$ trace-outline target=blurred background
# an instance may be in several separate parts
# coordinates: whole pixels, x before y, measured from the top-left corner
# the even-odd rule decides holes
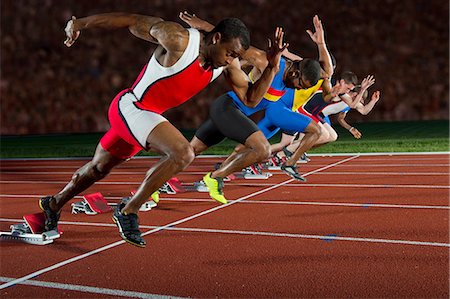
[[[449,2],[445,0],[302,0],[291,1],[255,0],[240,1],[234,0],[199,1],[187,0],[95,0],[1,0],[1,75],[0,79],[1,103],[1,135],[62,133],[101,132],[108,130],[107,110],[110,102],[119,91],[131,86],[154,49],[154,45],[134,37],[126,29],[111,31],[97,29],[83,31],[78,41],[70,49],[63,46],[65,25],[72,15],[79,17],[105,12],[122,11],[162,17],[166,20],[180,22],[177,14],[185,9],[214,24],[226,17],[238,17],[246,23],[251,33],[252,45],[265,49],[268,37],[272,35],[276,26],[282,26],[286,32],[285,38],[290,44],[290,50],[304,57],[317,58],[317,49],[304,30],[313,29],[312,18],[316,13],[322,18],[329,47],[337,61],[336,75],[349,69],[357,74],[360,80],[369,74],[373,74],[377,82],[369,91],[381,90],[381,100],[368,116],[363,117],[356,112],[351,112],[348,118],[352,122],[422,120],[449,120]],[[166,113],[166,117],[179,128],[188,129],[196,128],[206,119],[210,103],[228,89],[223,79],[219,79],[187,103]]]

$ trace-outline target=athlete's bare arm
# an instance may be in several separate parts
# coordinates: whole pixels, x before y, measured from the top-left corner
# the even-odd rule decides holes
[[[358,103],[355,109],[360,113],[363,115],[366,115],[371,112],[377,102],[379,101],[380,97],[380,91],[375,91],[372,95],[371,100],[365,106],[362,102]]]
[[[341,98],[350,108],[355,109],[356,109],[357,106],[359,102],[360,104],[365,92],[369,87],[375,83],[375,79],[372,75],[368,75],[362,82],[361,84],[361,88],[356,97],[352,99],[348,94],[344,94]]]
[[[165,21],[159,17],[155,17],[135,14],[121,13],[105,13],[77,19],[73,17],[68,22],[65,29],[66,35],[65,45],[69,47],[78,39],[82,30],[93,28],[113,29],[122,28],[128,28],[131,33],[137,37],[147,41],[159,44],[168,52],[163,59],[174,60],[176,61],[186,48],[189,40],[189,35],[187,30],[178,23]],[[170,66],[170,61],[167,62]],[[160,61],[164,65],[166,64]]]
[[[346,112],[339,112],[337,116],[337,120],[340,125],[351,133],[356,139],[360,139],[362,136],[361,132],[357,129],[349,124],[345,121],[345,118],[347,114]]]
[[[281,28],[277,27],[273,41],[269,39],[269,47],[266,53],[267,66],[265,68],[260,78],[252,85],[247,76],[242,70],[238,59],[235,59],[229,66],[224,69],[224,75],[235,93],[246,106],[253,107],[257,105],[263,98],[265,93],[266,93],[279,69],[279,65],[282,53],[286,49],[288,44],[283,43],[284,32]]]
[[[319,61],[322,67],[323,73],[323,78],[331,78],[333,74],[333,69],[331,57],[326,44],[324,35],[324,31],[323,27],[322,22],[316,14],[313,19],[314,29],[315,27],[315,32],[310,31],[312,30],[307,30],[307,32],[311,38],[316,44],[318,48],[319,54]]]

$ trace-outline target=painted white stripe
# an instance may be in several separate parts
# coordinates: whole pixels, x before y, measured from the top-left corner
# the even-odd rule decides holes
[[[39,270],[27,275],[4,284],[0,285],[0,289],[3,289],[26,280],[28,280],[42,274],[66,265],[84,258],[109,249],[125,243],[125,241],[121,240],[99,248],[78,256],[69,259],[53,265],[49,267]],[[225,205],[218,206],[179,220],[168,224],[162,227],[151,230],[144,233],[141,235],[143,236],[157,232],[165,229],[191,220],[213,212],[222,209],[251,197],[264,193],[280,186],[285,185],[295,180],[291,179],[286,181],[270,187],[240,198],[236,200]],[[319,172],[354,159],[360,156],[353,156],[329,165],[304,174],[306,176],[314,173]]]
[[[386,184],[377,184],[379,185],[371,184],[329,184],[325,183],[321,184],[297,183],[287,185],[290,187],[328,187],[361,188],[414,188],[437,189],[450,189],[450,186],[442,185],[420,185]],[[62,181],[0,181],[0,183],[7,184],[64,184],[68,182]],[[230,185],[256,187],[271,186],[275,184],[271,183],[241,183],[227,182],[226,185]],[[142,182],[115,182],[101,181],[94,184],[97,185],[140,185]]]
[[[356,207],[362,207],[367,208],[371,207],[382,208],[393,208],[416,209],[449,209],[450,211],[450,206],[428,205],[416,205],[398,204],[376,203],[357,203],[335,202],[326,202],[304,201],[294,201],[288,200],[284,201],[280,200],[253,200],[247,201],[240,202],[246,204],[259,204],[302,205],[325,206],[333,206]],[[162,197],[160,201],[193,202],[206,202],[213,203],[212,198],[168,198]],[[7,197],[16,198],[29,198],[34,200],[37,198],[45,195],[38,195],[34,196],[26,195],[12,195]],[[109,197],[105,197],[106,200],[110,199],[119,200],[123,197],[115,196],[116,197],[111,196]],[[76,196],[76,198],[82,199],[82,196]],[[5,197],[5,195],[0,195],[0,197]],[[427,198],[426,201],[430,201]],[[3,221],[1,217],[0,221]]]
[[[389,244],[416,245],[422,246],[443,247],[450,247],[450,243],[446,243],[422,241],[407,240],[389,239],[370,238],[358,237],[340,236],[318,235],[305,234],[287,233],[281,233],[261,231],[249,231],[235,230],[217,229],[181,227],[165,227],[164,230],[173,231],[198,232],[203,233],[211,233],[234,234],[240,235],[261,236],[274,237],[297,238],[311,239],[330,240],[365,242]],[[77,222],[61,221],[61,224],[70,225],[105,227],[115,227],[115,224],[105,223],[97,223]],[[145,228],[162,229],[162,227],[156,226],[148,226],[142,225],[141,228]],[[18,219],[16,222],[21,222]]]
[[[450,165],[449,163],[441,163],[429,164],[425,163],[421,164],[411,164],[407,163],[403,164],[372,164],[364,163],[362,164],[341,165],[340,167],[357,167],[365,169],[368,167],[449,167]],[[65,166],[52,165],[18,166],[9,166],[3,165],[2,168],[11,169],[71,169],[69,168],[78,169],[83,165]],[[129,164],[121,167],[117,167],[114,169],[127,169],[131,168],[138,169],[143,169],[144,172],[150,167],[147,165],[133,165]],[[306,164],[299,164],[303,167],[314,167],[325,166],[328,164],[310,162]],[[184,171],[180,173],[194,173],[189,171]]]
[[[450,174],[449,172],[375,172],[350,172],[352,171],[344,172],[333,172],[322,172],[317,175],[382,175],[415,176],[449,176]],[[73,173],[72,171],[68,172],[61,171],[47,172],[38,171],[24,172],[23,171],[19,172],[3,171],[2,174],[25,175],[23,174],[49,175],[53,175],[57,174],[60,175],[72,175]],[[141,171],[133,172],[117,172],[113,171],[107,176],[118,175],[141,175],[145,174],[145,170]],[[179,174],[205,174],[205,172],[189,171],[184,171]],[[269,172],[275,175],[285,175],[283,172],[270,170]]]
[[[18,284],[40,287],[65,290],[82,292],[108,295],[124,297],[137,298],[147,298],[160,299],[179,298],[183,297],[178,297],[161,295],[155,294],[132,291],[127,291],[115,289],[102,288],[71,284],[67,284],[51,282],[34,280],[29,280],[27,281],[23,281]],[[4,277],[0,277],[0,282],[10,282],[14,280],[13,278]]]
[[[308,153],[309,156],[320,157],[332,157],[353,156],[357,155],[362,157],[367,156],[399,156],[406,155],[404,156],[417,155],[450,155],[450,152],[439,151],[437,152],[387,152],[353,153]],[[50,161],[57,160],[55,161],[78,160],[85,160],[87,161],[91,159],[90,157],[71,157],[67,158],[4,158],[0,159],[6,161]],[[196,157],[196,159],[209,159],[224,158],[228,157],[228,155],[201,155]],[[136,156],[131,160],[152,159],[160,159],[162,156]]]

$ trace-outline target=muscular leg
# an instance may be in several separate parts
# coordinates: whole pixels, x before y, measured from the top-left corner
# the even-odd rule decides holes
[[[287,160],[285,164],[288,166],[294,166],[301,156],[315,144],[319,138],[320,133],[320,129],[316,122],[311,121],[306,128],[304,132],[304,136],[300,142],[299,146],[298,147],[295,151],[293,155]]]
[[[92,160],[76,171],[72,177],[71,181],[58,193],[54,195],[55,201],[50,201],[50,208],[54,211],[58,211],[70,200],[75,196],[88,188],[96,182],[102,179],[116,166],[125,161],[124,159],[120,159],[111,155],[108,151],[104,150],[100,144],[97,145],[96,151]]]
[[[257,131],[253,133],[246,139],[244,148],[241,147],[236,151],[228,158],[224,162],[218,170],[214,171],[210,176],[214,178],[219,177],[225,177],[237,171],[241,171],[242,169],[255,163],[261,162],[269,158],[270,154],[270,145],[269,143],[261,131]]]
[[[288,146],[294,141],[295,137],[295,135],[290,135],[283,133],[282,132],[282,137],[279,143],[273,144],[271,146],[271,151],[272,153],[276,153],[282,150],[284,148],[282,147]]]
[[[156,150],[165,156],[148,170],[144,179],[136,192],[131,199],[122,210],[122,213],[127,214],[132,213],[137,214],[141,205],[147,201],[151,194],[158,190],[165,182],[184,169],[192,162],[195,156],[193,148],[185,138],[170,122],[164,121],[155,127],[147,139],[148,146]]]

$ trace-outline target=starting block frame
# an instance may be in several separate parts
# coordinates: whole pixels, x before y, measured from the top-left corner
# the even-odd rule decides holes
[[[195,182],[192,184],[183,184],[178,178],[174,177],[168,181],[159,189],[160,193],[173,194],[188,192],[209,192],[205,184],[202,180],[197,182]]]
[[[72,214],[76,214],[83,213],[89,215],[94,215],[111,212],[113,211],[113,207],[117,206],[117,203],[108,203],[101,193],[97,192],[98,193],[89,194],[84,196],[82,201],[73,203],[71,204],[72,208]],[[139,211],[149,211],[153,208],[157,206],[157,205],[153,200],[149,200],[140,207]],[[131,195],[135,195],[136,190],[131,191]]]
[[[42,211],[41,213],[31,214],[23,216],[24,221],[23,223],[15,224],[10,226],[12,232],[0,232],[0,240],[16,241],[36,245],[46,245],[52,243],[56,239],[60,237],[61,231],[54,230],[50,231],[44,231],[45,215]]]

